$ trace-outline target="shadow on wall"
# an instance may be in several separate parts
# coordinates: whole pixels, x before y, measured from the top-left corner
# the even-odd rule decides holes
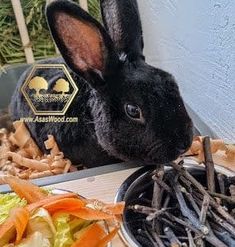
[[[212,129],[217,135],[229,142],[235,142],[235,45],[235,1],[227,0],[222,1],[186,0],[173,0],[169,1],[161,0],[139,0],[139,4],[143,25],[145,41],[145,52],[148,62],[172,73],[176,78],[178,82],[184,98],[187,103]]]

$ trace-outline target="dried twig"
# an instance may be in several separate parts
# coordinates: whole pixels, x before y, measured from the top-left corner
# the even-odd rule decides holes
[[[149,237],[149,238],[154,246],[155,247],[165,247],[165,246],[161,239],[157,233],[153,231],[151,231],[151,234],[144,223],[144,228],[146,233]]]
[[[203,225],[204,224],[206,223],[206,219],[209,206],[210,200],[210,198],[206,195],[205,195],[203,200],[200,216],[200,221]]]
[[[172,197],[168,194],[166,197],[166,198],[163,204],[163,208],[169,207],[167,206],[169,205],[171,198]]]
[[[181,188],[181,190],[185,195],[188,200],[191,204],[195,212],[196,212],[199,217],[200,215],[200,210],[195,200],[192,195],[193,194],[188,193],[186,189],[185,188]]]
[[[155,175],[151,178],[159,185],[157,186],[159,186],[170,194],[173,195],[173,192],[171,188],[169,188],[171,187],[167,185],[162,179],[162,176],[161,178]]]
[[[225,175],[218,173],[217,176],[218,181],[220,189],[220,193],[223,194],[227,193],[225,191]]]
[[[200,231],[201,231],[205,234],[208,234],[208,229],[205,225],[200,223],[199,219],[195,217],[195,215],[188,207],[182,194],[180,185],[176,183],[172,183],[172,187],[174,188],[179,205],[180,205],[181,211],[184,217],[188,218],[193,225]]]
[[[160,166],[157,170],[156,168],[155,174],[153,175],[153,179],[155,176],[154,185],[153,195],[152,202],[152,207],[156,208],[157,209],[161,208],[160,207],[162,196],[161,190],[162,190],[158,183],[156,182],[157,178],[158,180],[162,180],[164,173],[164,166]]]
[[[170,218],[176,222],[184,226],[194,232],[195,232],[199,237],[201,233],[202,234],[199,230],[192,225],[188,220],[183,220],[171,214],[167,214],[167,217]],[[204,235],[205,239],[209,242],[215,246],[226,247],[226,245],[225,245],[211,233],[207,235]]]
[[[206,189],[198,180],[197,175],[195,177],[188,172],[181,164],[172,163],[174,170],[167,171],[165,175],[158,170],[152,177],[154,181],[154,193],[159,192],[158,196],[153,194],[153,198],[151,202],[146,202],[146,206],[136,205],[129,208],[135,211],[146,215],[146,226],[151,243],[155,246],[168,246],[181,247],[185,246],[192,247],[205,247],[209,246],[218,247],[232,247],[235,242],[235,220],[232,215],[235,210],[235,186],[231,185],[231,181],[226,177],[218,174],[219,190],[220,193],[215,192],[210,192],[208,188],[210,186],[208,182]],[[217,184],[215,187],[215,180],[208,175],[212,185],[217,189]],[[226,193],[230,185],[230,190],[231,196],[221,193],[222,191]],[[151,206],[158,204],[158,208]],[[220,200],[216,200],[218,197]]]
[[[231,197],[232,196],[227,196],[222,194],[213,192],[210,192],[208,193],[214,197],[216,197],[224,200],[228,202],[229,203],[234,205],[235,203],[235,198]]]
[[[154,208],[140,205],[131,205],[126,208],[134,211],[135,211],[135,212],[144,214],[149,215],[157,212],[158,210]]]
[[[186,228],[187,235],[188,237],[189,247],[197,247],[194,241],[192,234],[190,230]]]
[[[163,230],[168,239],[170,243],[170,246],[173,247],[180,247],[182,245],[178,238],[176,236],[172,229],[169,227],[167,226],[163,228]]]
[[[212,219],[225,229],[226,229],[226,231],[230,232],[230,233],[235,239],[235,228],[229,224],[229,223],[225,221],[221,218],[215,213],[211,210],[210,211],[210,212]]]
[[[203,140],[203,145],[205,160],[206,171],[207,177],[207,181],[208,189],[210,192],[214,192],[215,190],[215,173],[214,164],[211,151],[210,138],[211,137],[205,136]]]
[[[229,192],[230,192],[232,198],[234,199],[235,198],[235,185],[232,184],[232,185],[229,186]],[[234,183],[235,184],[235,183]]]
[[[165,247],[165,246],[161,239],[157,233],[153,232],[152,234],[155,241],[158,245],[158,247]]]
[[[163,190],[155,180],[154,182],[153,195],[152,202],[152,206],[153,208],[160,209],[161,205],[162,198],[163,194]],[[155,174],[152,176],[158,178],[160,180],[162,180],[164,175],[164,167],[162,164],[157,170],[156,168]],[[157,234],[160,234],[161,232],[161,228],[159,224],[158,220],[157,220],[152,224],[155,225],[156,230]]]
[[[160,210],[156,210],[156,212],[149,214],[146,218],[147,221],[151,221],[157,218],[164,213],[164,212],[169,211],[173,209],[175,209],[175,207],[171,207],[167,208],[163,208]]]
[[[209,196],[210,200],[210,205],[218,211],[221,216],[223,216],[228,222],[234,226],[235,226],[235,219],[228,213],[224,210],[222,206],[215,201],[204,188],[192,175],[181,166],[175,163],[172,163],[172,165],[181,175],[185,177],[189,180],[190,180],[193,185],[204,195],[205,195]]]

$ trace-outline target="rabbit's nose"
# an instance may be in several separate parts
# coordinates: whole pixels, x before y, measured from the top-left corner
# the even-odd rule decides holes
[[[185,153],[186,151],[186,149],[181,149],[177,148],[178,153],[181,155]]]
[[[185,153],[188,149],[190,145],[189,141],[183,141],[179,142],[179,143],[176,148],[177,148],[177,151],[181,154]]]

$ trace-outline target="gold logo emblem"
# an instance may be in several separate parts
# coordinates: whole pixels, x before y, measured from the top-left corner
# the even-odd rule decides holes
[[[24,96],[30,107],[35,115],[64,115],[72,102],[78,90],[76,85],[64,64],[36,64],[32,69],[27,78],[23,84],[21,90]]]

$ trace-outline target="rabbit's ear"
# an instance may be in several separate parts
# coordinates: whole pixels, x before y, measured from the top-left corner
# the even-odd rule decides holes
[[[114,43],[115,47],[119,54],[123,53],[127,55],[130,59],[134,59],[143,58],[143,45],[144,45],[142,33],[142,28],[139,11],[138,9],[138,5],[136,0],[101,0],[101,9],[103,20],[105,27],[112,39]]]
[[[69,1],[58,0],[60,1],[54,1],[46,7],[46,13],[47,19],[53,37],[63,57],[70,68],[75,72],[91,79],[95,74],[102,78],[107,73],[112,73],[114,67],[118,60],[112,40],[100,24],[86,12],[77,5]]]

